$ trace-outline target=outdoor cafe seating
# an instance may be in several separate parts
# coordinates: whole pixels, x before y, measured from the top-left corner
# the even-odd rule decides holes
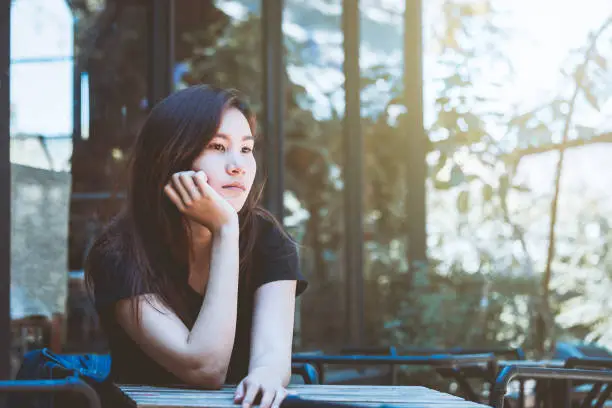
[[[612,358],[581,358],[571,357],[564,360],[527,360],[520,349],[503,350],[497,349],[413,349],[411,354],[399,353],[395,347],[378,348],[346,348],[337,354],[318,352],[293,354],[291,394],[283,403],[282,407],[319,407],[362,406],[411,407],[440,406],[472,408],[483,407],[604,407],[612,390]],[[180,386],[155,387],[136,384],[113,384],[106,379],[110,370],[110,356],[103,354],[68,354],[58,355],[44,349],[33,351],[26,356],[16,380],[0,382],[0,393],[10,393],[9,403],[34,403],[31,401],[80,401],[83,407],[129,406],[144,407],[225,407],[233,405],[233,387],[224,387],[220,390],[203,390]],[[455,395],[416,385],[398,384],[398,370],[399,366],[420,366],[433,368],[432,374],[451,379],[458,385]],[[377,377],[365,368],[356,371],[367,374],[363,380],[351,383],[337,373],[350,373],[350,366],[363,368],[375,366],[388,368],[377,372]],[[535,380],[535,399],[527,404],[524,386],[526,380]],[[46,363],[44,373],[38,371],[33,374],[31,365],[42,358]],[[488,393],[478,392],[473,387],[475,378],[488,385]],[[520,393],[517,398],[509,392],[511,382],[520,381]],[[345,369],[334,370],[333,366],[341,366]],[[41,405],[18,405],[36,407]],[[513,355],[516,359],[505,359]]]

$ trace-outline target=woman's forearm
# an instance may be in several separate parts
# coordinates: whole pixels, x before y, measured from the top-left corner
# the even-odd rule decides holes
[[[234,343],[236,326],[239,274],[239,229],[237,225],[231,224],[228,228],[225,227],[213,234],[209,277],[206,294],[198,316],[187,338],[187,346],[190,354],[194,355],[203,365],[202,369],[210,372],[217,373],[224,382]]]

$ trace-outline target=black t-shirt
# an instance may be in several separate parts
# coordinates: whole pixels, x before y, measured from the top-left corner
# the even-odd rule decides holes
[[[248,286],[244,273],[240,274],[239,282],[236,331],[233,349],[225,383],[236,384],[247,375],[251,346],[251,331],[254,293],[256,289],[266,283],[284,280],[297,280],[296,296],[300,295],[307,287],[307,283],[300,271],[296,246],[269,220],[259,217],[258,232],[249,274],[253,284]],[[111,355],[111,378],[115,383],[156,385],[169,384],[179,384],[183,382],[152,359],[133,341],[116,320],[115,305],[119,300],[147,293],[134,293],[120,264],[104,259],[97,254],[89,254],[95,260],[91,265],[94,290],[94,301],[104,330],[107,336]],[[185,281],[185,291],[192,321],[196,320],[202,304],[203,296],[194,290]]]

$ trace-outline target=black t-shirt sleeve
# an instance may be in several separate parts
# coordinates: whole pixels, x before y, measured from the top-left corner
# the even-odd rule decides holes
[[[257,242],[255,246],[254,261],[254,271],[255,289],[267,283],[285,280],[293,280],[297,281],[296,292],[296,296],[301,295],[309,284],[300,269],[300,265],[297,245],[276,226],[271,221],[264,219],[260,219],[260,231]]]
[[[129,273],[128,266],[121,262],[115,254],[101,252],[93,247],[88,257],[88,266],[93,286],[93,295],[95,306],[99,313],[105,312],[111,307],[115,305],[118,301],[148,293],[142,287],[142,285],[135,284],[135,276]]]

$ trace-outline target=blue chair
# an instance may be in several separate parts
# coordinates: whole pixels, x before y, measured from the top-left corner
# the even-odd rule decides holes
[[[45,348],[31,351],[24,356],[22,363],[14,381],[5,381],[0,384],[0,392],[9,393],[7,401],[8,408],[34,408],[51,407],[55,401],[57,406],[69,406],[73,408],[89,407],[96,408],[103,406],[125,406],[125,396],[109,379],[108,375],[110,371],[110,357],[106,355],[89,354],[83,355],[58,355]]]
[[[602,384],[607,384],[609,388],[612,383],[612,371],[559,368],[525,367],[521,367],[510,365],[504,368],[498,375],[490,396],[489,404],[495,408],[503,408],[505,401],[505,394],[509,383],[515,379],[535,379],[541,381],[547,382],[547,394],[543,401],[553,407],[558,408],[571,406],[571,394],[572,390],[568,387],[568,381],[579,381],[587,383]]]

